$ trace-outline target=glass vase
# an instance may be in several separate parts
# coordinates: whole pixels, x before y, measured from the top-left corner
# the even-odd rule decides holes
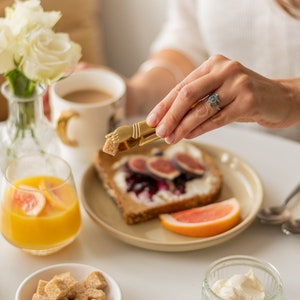
[[[2,124],[0,132],[0,167],[2,172],[10,161],[25,154],[38,153],[47,153],[58,154],[59,152],[57,136],[55,130],[44,114],[43,107],[43,96],[45,92],[45,87],[41,85],[37,85],[35,93],[31,97],[27,98],[18,97],[13,94],[7,81],[1,85],[1,91],[4,97],[7,99],[9,107],[9,113],[7,121]]]

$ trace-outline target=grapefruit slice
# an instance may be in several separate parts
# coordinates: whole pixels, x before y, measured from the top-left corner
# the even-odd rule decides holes
[[[238,201],[235,197],[230,199],[200,207],[185,210],[169,214],[162,214],[159,216],[162,224],[165,228],[173,232],[184,235],[194,237],[207,237],[216,235],[224,232],[232,228],[238,224],[240,220],[240,206]]]
[[[45,198],[41,192],[37,189],[24,185],[19,186],[20,189],[15,191],[13,199],[13,203],[15,207],[16,207],[22,211],[27,215],[32,216],[38,216],[41,212],[45,206],[46,202]]]
[[[60,209],[64,209],[66,208],[66,204],[62,201],[60,196],[57,189],[56,191],[55,189],[55,185],[50,182],[47,180],[42,180],[40,184],[39,183],[39,187],[41,191],[49,202],[53,206]]]

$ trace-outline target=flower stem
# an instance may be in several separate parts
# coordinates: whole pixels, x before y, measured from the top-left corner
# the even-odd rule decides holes
[[[35,89],[36,83],[32,80],[29,79],[25,76],[17,69],[16,69],[7,73],[5,77],[6,77],[12,91],[15,96],[26,98],[32,96],[35,91]]]

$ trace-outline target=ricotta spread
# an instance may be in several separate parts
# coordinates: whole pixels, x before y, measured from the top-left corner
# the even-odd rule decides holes
[[[156,194],[153,195],[151,201],[149,201],[149,196],[146,191],[141,193],[137,196],[134,192],[130,192],[133,199],[138,202],[150,207],[166,203],[188,198],[197,195],[201,195],[210,193],[210,192],[218,182],[218,179],[215,175],[208,171],[206,171],[203,176],[199,178],[195,178],[186,182],[185,187],[185,194],[175,194],[168,190],[164,189],[159,190]],[[203,156],[201,150],[191,144],[185,142],[181,142],[168,148],[164,153],[165,156],[171,158],[178,152],[182,152],[190,154],[195,157],[201,162],[203,162]],[[128,155],[113,165],[113,169],[117,170],[114,177],[114,180],[121,190],[127,193],[126,172],[122,168],[132,156]]]
[[[217,295],[223,299],[228,300],[265,300],[265,293],[264,288],[260,282],[256,277],[252,269],[251,269],[245,274],[237,274],[227,279],[217,280],[213,285],[212,289]]]

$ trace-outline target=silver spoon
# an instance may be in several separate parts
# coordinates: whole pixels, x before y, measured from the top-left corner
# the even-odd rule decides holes
[[[292,191],[281,205],[277,206],[267,207],[269,208],[264,208],[260,210],[257,216],[263,224],[282,224],[290,219],[291,216],[289,210],[286,208],[291,199],[300,191],[300,182]]]
[[[300,234],[300,219],[296,219],[290,218],[287,222],[283,223],[281,227],[282,232],[286,234],[286,235],[295,234]]]

